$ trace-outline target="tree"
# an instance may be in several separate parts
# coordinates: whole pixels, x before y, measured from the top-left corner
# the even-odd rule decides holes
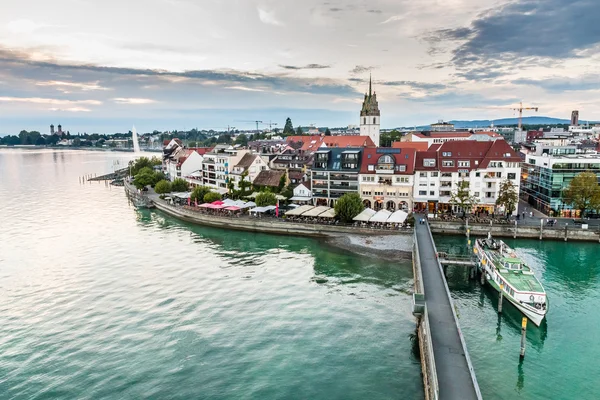
[[[246,147],[248,144],[248,138],[245,134],[241,134],[239,135],[238,135],[234,143],[234,144],[239,145]]]
[[[247,180],[248,174],[249,176],[248,170],[245,170],[241,175],[240,181],[238,182],[238,186],[240,190],[240,196],[242,197],[248,194],[249,190],[249,189],[252,185],[252,183],[251,182]]]
[[[136,188],[141,189],[149,185],[155,185],[155,175],[153,170],[149,167],[145,167],[140,170],[134,177],[134,184]]]
[[[221,196],[219,193],[213,192],[211,191],[204,195],[203,201],[206,203],[211,203],[218,200],[221,200]]]
[[[191,199],[192,201],[196,200],[200,203],[204,202],[204,199],[205,195],[211,191],[209,187],[203,186],[199,186],[194,188],[191,194]]]
[[[600,186],[598,186],[598,179],[595,173],[588,171],[576,175],[565,190],[563,190],[563,200],[566,204],[570,204],[575,209],[579,209],[583,217],[588,210],[596,210],[600,209]]]
[[[326,127],[325,136],[331,136],[331,132],[328,127],[327,129]]]
[[[452,192],[451,196],[450,203],[455,205],[461,208],[465,213],[469,213],[474,205],[478,203],[479,199],[470,194],[469,186],[470,188],[469,182],[464,180],[458,182],[457,189]]]
[[[336,212],[337,217],[344,222],[352,222],[353,218],[355,217],[364,210],[364,206],[361,198],[358,193],[347,193],[340,197],[336,203],[334,208]]]
[[[78,138],[73,139],[73,146],[76,147],[77,147],[81,146],[81,142],[80,138],[76,137]]]
[[[185,180],[181,178],[176,178],[172,183],[172,191],[177,192],[187,192],[189,188],[189,183]]]
[[[303,131],[301,127],[299,126],[298,125],[296,132],[297,135],[303,135]]]
[[[284,173],[281,177],[278,185],[278,189],[277,192],[279,193],[283,190],[286,185],[287,181],[287,173]]]
[[[294,130],[291,119],[288,117],[286,120],[285,125],[283,130],[283,134],[288,135],[292,135],[294,134]]]
[[[153,165],[151,161],[148,157],[141,157],[137,159],[129,162],[129,163],[131,174],[132,176],[136,176],[142,169],[147,167],[152,168]]]
[[[511,215],[515,210],[518,203],[518,194],[515,185],[508,179],[501,183],[500,188],[498,199],[496,201],[496,206],[502,206],[505,208],[507,216]]]
[[[258,207],[262,207],[272,205],[276,205],[277,201],[275,194],[274,194],[270,192],[266,191],[259,193],[256,197],[255,202]]]
[[[157,194],[163,194],[171,192],[171,184],[169,181],[165,180],[159,180],[161,181],[157,182],[154,189]]]

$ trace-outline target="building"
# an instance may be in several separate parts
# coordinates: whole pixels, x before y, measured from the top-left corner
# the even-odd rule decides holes
[[[253,185],[257,188],[267,188],[273,191],[278,191],[281,179],[285,175],[285,171],[269,170],[261,170],[258,174],[254,180]],[[286,179],[286,185],[289,183]]]
[[[437,121],[439,122],[430,125],[430,127],[431,131],[436,132],[449,132],[454,131],[455,127],[452,123],[445,122],[442,120]]]
[[[380,144],[380,112],[376,96],[376,93],[372,92],[372,83],[370,77],[369,84],[369,89],[368,93],[365,93],[364,99],[360,115],[360,136],[369,136],[377,148]]]
[[[575,154],[575,148],[561,148],[547,149],[536,149],[536,153],[528,154],[523,165],[521,197],[535,208],[550,216],[569,217],[579,217],[581,213],[570,205],[563,202],[562,193],[574,177],[580,173],[592,170],[600,180],[600,154]]]
[[[571,121],[570,126],[574,126],[575,127],[579,125],[579,111],[577,110],[573,110],[571,116]]]
[[[52,123],[50,126],[50,135],[54,135],[55,131],[54,125]]]
[[[412,202],[415,162],[417,150],[413,148],[372,148],[363,150],[359,179],[359,191],[365,206],[376,210],[385,209],[392,211],[400,209],[407,211],[412,210]]]
[[[503,136],[495,132],[483,131],[485,132],[411,132],[401,138],[401,142],[426,142],[430,146],[434,144],[440,144],[451,141],[465,141],[470,140],[485,141],[504,140]]]
[[[358,193],[359,188],[358,183],[359,171],[360,171],[362,148],[325,148],[315,151],[311,175],[313,204],[318,205],[327,205],[333,207],[338,198],[347,193]]]
[[[259,155],[250,153],[245,153],[243,157],[239,161],[233,168],[229,176],[229,178],[234,184],[235,189],[239,189],[239,183],[243,174],[247,171],[247,177],[244,179],[252,184],[261,171],[270,170],[267,164]]]
[[[377,147],[371,137],[367,136],[337,136],[314,135],[310,136],[289,136],[285,139],[289,146],[300,151],[302,153],[311,153],[323,148],[352,148],[373,147]]]
[[[459,212],[458,206],[451,203],[451,196],[458,188],[459,182],[464,181],[468,182],[470,195],[476,197],[478,201],[473,211],[490,213],[498,211],[495,204],[498,197],[501,183],[508,179],[513,183],[518,193],[520,184],[520,166],[521,158],[504,139],[494,141],[451,141],[432,146],[426,152],[417,152],[416,159],[413,193],[415,209],[431,213],[442,212]]]
[[[293,197],[289,199],[294,202],[303,203],[311,203],[312,199],[311,181],[306,181],[296,185],[293,190]]]
[[[422,141],[416,142],[407,142],[401,141],[399,142],[393,142],[391,147],[394,148],[403,149],[407,149],[411,148],[416,150],[417,151],[426,151],[429,147],[429,143],[426,141],[420,142]]]

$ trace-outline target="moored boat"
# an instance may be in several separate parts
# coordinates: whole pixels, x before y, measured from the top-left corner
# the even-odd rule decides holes
[[[493,239],[489,233],[486,239],[476,239],[474,251],[478,258],[480,270],[486,275],[486,279],[496,291],[503,290],[503,297],[507,299],[529,319],[539,327],[546,314],[548,306],[546,293],[542,285],[531,270],[516,254],[508,245],[501,240]]]

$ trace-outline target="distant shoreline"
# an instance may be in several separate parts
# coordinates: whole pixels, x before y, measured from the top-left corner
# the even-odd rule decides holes
[[[89,151],[119,152],[128,153],[134,153],[133,149],[106,148],[90,147],[53,146],[39,145],[0,145],[0,149],[10,149],[33,150],[47,149],[56,150],[66,150]],[[160,149],[141,149],[141,152],[154,152],[158,153],[163,151]]]

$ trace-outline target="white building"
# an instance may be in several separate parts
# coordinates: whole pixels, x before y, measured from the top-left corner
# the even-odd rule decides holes
[[[465,141],[470,140],[485,141],[504,140],[503,136],[495,132],[430,132],[426,133],[418,132],[412,132],[402,137],[401,142],[427,142],[429,147],[434,144],[440,144],[453,141]]]
[[[414,186],[413,190],[415,209],[431,213],[440,212],[460,212],[457,206],[451,203],[451,195],[456,192],[461,181],[468,182],[470,195],[476,197],[478,201],[472,211],[477,212],[499,212],[495,204],[499,194],[501,184],[508,179],[512,182],[518,194],[520,186],[520,156],[503,140],[497,140],[492,142],[470,141],[453,141],[431,147],[427,152],[417,152],[415,171]]]
[[[247,171],[248,175],[245,180],[252,183],[261,171],[266,170],[270,170],[267,164],[258,154],[245,153],[236,165],[233,166],[232,170],[229,175],[229,179],[234,182],[236,189],[239,189],[239,183],[241,179],[242,174]]]
[[[380,145],[380,113],[376,96],[376,93],[372,92],[371,78],[369,84],[369,92],[365,94],[364,100],[360,114],[360,136],[366,136],[370,137],[377,147]]]
[[[310,181],[306,182],[303,182],[297,185],[293,190],[293,196],[290,200],[295,202],[306,203],[310,203],[312,200],[312,195],[311,182]]]

